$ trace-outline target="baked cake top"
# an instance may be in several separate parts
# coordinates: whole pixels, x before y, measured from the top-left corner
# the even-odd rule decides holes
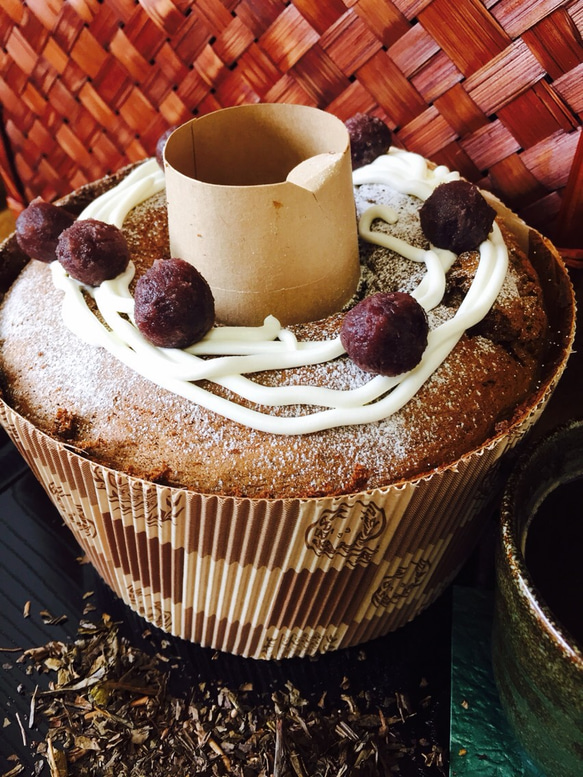
[[[207,493],[255,497],[307,497],[364,490],[423,476],[473,450],[504,428],[535,389],[546,336],[546,319],[538,277],[511,235],[497,225],[480,249],[455,255],[430,249],[419,223],[420,206],[437,184],[459,177],[443,168],[434,168],[417,156],[395,149],[354,173],[356,213],[360,223],[361,277],[357,293],[346,309],[379,292],[404,292],[415,295],[428,312],[429,342],[419,366],[401,376],[370,375],[345,354],[339,338],[346,310],[321,321],[280,328],[277,321],[267,320],[264,326],[241,332],[218,327],[186,353],[170,353],[140,341],[131,320],[134,282],[157,258],[169,258],[164,187],[131,209],[123,224],[132,262],[128,274],[89,293],[57,266],[32,261],[18,277],[0,310],[0,327],[3,388],[7,402],[47,433],[59,437],[83,455],[138,476]],[[145,175],[156,179],[155,161],[136,167],[121,182]],[[131,346],[120,341],[112,326],[130,333]],[[63,323],[63,288],[73,303]],[[102,200],[81,216],[101,213]],[[103,181],[91,190],[96,194],[104,189]],[[90,192],[78,194],[83,203]]]

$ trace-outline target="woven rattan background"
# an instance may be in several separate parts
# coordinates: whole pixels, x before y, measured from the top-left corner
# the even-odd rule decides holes
[[[0,99],[3,115],[0,163],[10,206],[16,211],[37,194],[51,200],[84,183],[152,153],[158,136],[169,126],[215,109],[245,102],[300,102],[328,110],[345,119],[357,111],[370,111],[384,118],[393,130],[396,143],[461,171],[466,177],[497,193],[530,223],[547,233],[562,247],[583,247],[583,143],[580,139],[583,110],[583,0],[293,0],[69,0],[2,0],[0,11]]]

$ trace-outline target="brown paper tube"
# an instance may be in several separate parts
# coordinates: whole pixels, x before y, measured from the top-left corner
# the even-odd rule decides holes
[[[195,119],[174,131],[165,146],[165,169],[171,254],[192,263],[210,283],[215,299],[217,319],[224,324],[259,325],[267,315],[274,315],[284,324],[316,320],[336,312],[352,297],[359,278],[358,247],[348,133],[340,119],[317,109],[298,105],[264,104],[232,107]]]

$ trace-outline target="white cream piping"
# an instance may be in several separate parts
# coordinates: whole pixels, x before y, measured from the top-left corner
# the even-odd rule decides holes
[[[133,320],[133,299],[129,289],[135,269],[131,263],[123,274],[97,288],[85,287],[71,279],[58,261],[51,265],[55,285],[64,292],[63,315],[66,325],[86,342],[103,347],[132,369],[162,387],[230,419],[262,431],[277,434],[304,434],[333,427],[382,421],[405,405],[449,354],[465,330],[478,323],[490,309],[500,291],[508,267],[507,249],[496,223],[489,237],[480,247],[480,262],[472,285],[454,317],[429,332],[428,345],[419,364],[412,371],[396,377],[374,376],[357,389],[337,390],[315,385],[263,386],[245,376],[256,372],[325,363],[345,354],[339,338],[317,342],[298,342],[292,332],[281,327],[277,320],[269,316],[261,327],[214,327],[204,339],[185,350],[156,348],[141,335]],[[440,304],[445,288],[445,277],[456,255],[434,248],[425,251],[371,227],[378,217],[392,224],[397,214],[384,206],[373,206],[363,214],[359,226],[361,237],[393,250],[414,261],[426,263],[427,272],[413,295],[427,311]],[[390,152],[354,173],[354,184],[381,183],[425,200],[439,183],[460,177],[443,167],[431,168],[421,156],[391,148]],[[114,188],[97,198],[83,212],[79,218],[94,218],[121,226],[129,210],[164,188],[164,175],[153,158],[136,168]],[[208,391],[195,381],[209,380],[258,405],[277,407],[299,405],[318,408],[301,416],[279,416],[246,407]],[[92,295],[107,326],[103,325],[87,306],[85,294]]]

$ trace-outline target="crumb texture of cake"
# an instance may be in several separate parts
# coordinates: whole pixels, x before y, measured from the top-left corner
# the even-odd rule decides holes
[[[64,325],[61,312],[62,292],[53,285],[50,265],[30,261],[8,291],[0,309],[0,373],[4,401],[41,430],[94,461],[141,478],[203,493],[255,498],[302,498],[354,493],[429,474],[471,452],[505,429],[536,389],[547,340],[547,321],[538,276],[510,233],[504,231],[510,266],[495,304],[481,322],[467,331],[447,358],[404,407],[383,420],[322,430],[306,434],[277,435],[253,429],[224,417],[147,380],[99,346],[91,345]],[[164,195],[157,195],[133,210],[123,226],[136,276],[133,283],[158,259],[169,258]],[[425,268],[384,248],[361,243],[361,283],[350,305],[375,292],[411,291],[422,279]],[[312,384],[340,390],[359,388],[371,378],[345,355],[330,362],[255,374],[252,379],[266,386]],[[378,184],[366,184],[356,188],[357,215],[373,202],[388,205],[399,214],[394,226],[379,222],[374,229],[388,230],[417,246],[428,247],[417,218],[421,201]],[[430,327],[453,318],[472,282],[478,265],[478,253],[470,251],[460,255],[447,275],[444,300],[428,314]],[[325,320],[288,327],[300,340],[314,341],[338,335],[342,312]],[[258,408],[264,413],[298,418],[309,411],[297,405]],[[250,407],[251,401],[235,397],[228,388],[205,383],[205,389]],[[79,210],[92,192],[87,188],[67,200]],[[101,193],[110,183],[99,182],[94,190]]]

